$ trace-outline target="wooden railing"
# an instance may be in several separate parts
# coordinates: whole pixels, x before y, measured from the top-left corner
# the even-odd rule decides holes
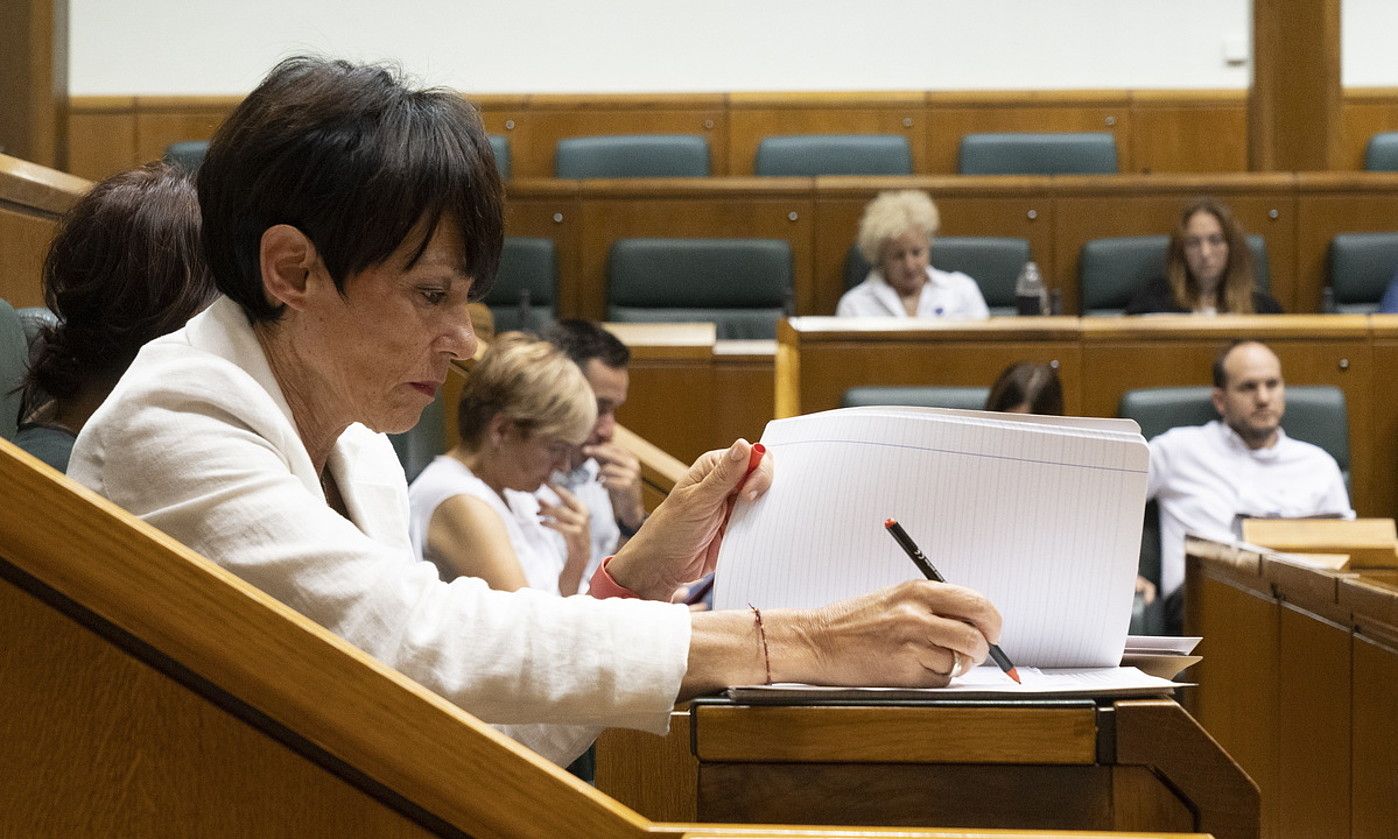
[[[0,297],[16,307],[43,305],[40,282],[43,259],[57,220],[91,185],[88,181],[0,154]]]

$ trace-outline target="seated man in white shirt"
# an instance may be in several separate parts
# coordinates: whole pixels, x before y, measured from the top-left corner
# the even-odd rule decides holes
[[[1320,447],[1289,438],[1279,426],[1285,409],[1285,386],[1278,357],[1267,346],[1255,341],[1239,341],[1220,354],[1213,366],[1213,402],[1221,418],[1201,426],[1173,428],[1151,440],[1148,497],[1159,502],[1161,536],[1161,592],[1166,595],[1166,627],[1177,632],[1182,627],[1185,537],[1187,533],[1220,540],[1239,537],[1238,523],[1242,517],[1287,517],[1336,516],[1353,517],[1343,477],[1335,460]]]
[[[636,456],[613,441],[617,412],[627,399],[629,384],[629,350],[621,341],[594,322],[566,318],[546,329],[543,337],[561,349],[581,369],[597,400],[597,419],[591,434],[581,449],[582,458],[559,482],[588,508],[593,549],[592,558],[583,575],[584,586],[604,557],[614,553],[625,540],[634,534],[646,517],[643,501],[640,464]],[[541,493],[551,495],[546,487]]]
[[[939,213],[927,193],[915,190],[882,192],[867,206],[861,219],[857,240],[859,251],[869,263],[875,266],[864,281],[844,294],[837,305],[836,317],[868,317],[984,319],[989,317],[989,310],[977,282],[964,273],[941,271],[930,266],[932,238],[939,228]]]

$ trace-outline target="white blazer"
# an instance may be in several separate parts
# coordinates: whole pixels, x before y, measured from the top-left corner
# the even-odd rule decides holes
[[[537,591],[497,592],[473,577],[442,583],[433,565],[415,559],[409,540],[405,475],[387,439],[356,423],[336,443],[328,465],[343,495],[349,520],[332,510],[260,345],[238,304],[222,297],[184,329],[148,344],[77,438],[68,475],[398,670],[562,765],[583,752],[602,727],[622,726],[663,734],[686,667],[691,625],[685,606],[651,602],[551,596]]]

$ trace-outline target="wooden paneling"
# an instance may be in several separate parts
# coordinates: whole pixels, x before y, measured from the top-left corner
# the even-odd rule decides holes
[[[600,736],[596,745],[596,785],[598,789],[646,817],[656,821],[689,822],[697,821],[697,785],[698,763],[691,750],[690,716],[687,710],[671,713],[670,731],[663,737],[626,729],[609,729]]]
[[[55,228],[55,219],[14,212],[0,205],[0,297],[16,308],[43,305],[42,284],[42,265]]]
[[[812,285],[812,239],[814,227],[814,205],[809,180],[793,179],[778,186],[759,179],[737,179],[714,183],[685,184],[677,180],[647,182],[647,187],[621,181],[595,181],[582,200],[583,228],[580,258],[580,286],[577,293],[577,312],[583,317],[605,319],[608,259],[613,242],[626,237],[720,237],[785,239],[791,245],[794,289],[798,307]]]
[[[1398,174],[1378,173],[1356,176],[1316,173],[1297,175],[1297,235],[1295,305],[1297,311],[1319,311],[1324,288],[1329,280],[1328,258],[1330,242],[1336,234],[1348,232],[1398,231]]]
[[[283,835],[296,824],[322,835],[426,836],[430,833],[368,795],[119,650],[5,582],[0,586],[0,683],[25,686],[23,691],[5,691],[0,702],[0,762],[7,780],[0,787],[0,832],[9,835],[183,835],[222,836]]]
[[[589,97],[541,95],[530,97],[528,111],[516,118],[516,128],[511,132],[513,171],[515,177],[553,177],[556,145],[560,139],[583,136],[631,134],[691,134],[705,137],[709,145],[711,174],[728,172],[727,119],[722,94],[688,96],[676,95],[598,96]]]
[[[581,283],[579,259],[582,224],[576,182],[550,181],[511,181],[506,184],[505,229],[508,236],[548,238],[554,242],[557,274],[556,307],[559,316],[566,317],[579,315],[580,305],[577,296]]]
[[[8,0],[0,6],[0,104],[0,153],[23,158],[44,166],[64,167],[69,145],[67,136],[69,0]]]
[[[1248,115],[1250,168],[1256,171],[1316,171],[1329,169],[1339,162],[1341,81],[1340,0],[1252,0],[1252,80]]]
[[[1199,650],[1204,659],[1188,672],[1201,685],[1193,700],[1192,714],[1260,788],[1264,836],[1281,837],[1276,825],[1278,771],[1277,767],[1278,679],[1275,663],[1278,633],[1277,606],[1268,594],[1218,574],[1196,572],[1198,560],[1188,557],[1186,631],[1205,636]],[[1258,577],[1253,585],[1263,586]]]
[[[1378,475],[1398,475],[1398,410],[1393,409],[1392,399],[1376,399],[1371,401],[1370,414],[1375,444],[1371,450],[1372,467]],[[1398,315],[1377,315],[1371,317],[1374,333],[1371,362],[1375,384],[1385,384],[1392,381],[1393,373],[1398,370]],[[1398,507],[1398,482],[1379,481],[1373,485],[1374,509],[1381,515],[1392,515]]]
[[[1245,98],[1234,91],[1209,92],[1199,91],[1188,94],[1151,95],[1145,92],[1134,93],[1130,122],[1131,170],[1139,173],[1238,172],[1247,170],[1247,115]]]
[[[70,115],[69,130],[71,144],[67,170],[73,174],[96,181],[132,167],[137,159],[136,118],[132,112],[116,112],[106,113],[87,111]]]
[[[774,375],[773,356],[776,344],[770,341],[751,342],[721,342],[716,344],[714,357],[715,397],[712,401],[714,410],[714,435],[718,446],[726,446],[739,436],[754,442],[760,438],[767,422],[774,417]]]
[[[1370,139],[1375,133],[1398,131],[1398,97],[1390,90],[1380,89],[1374,90],[1356,89],[1347,92],[1342,109],[1340,150],[1338,159],[1333,163],[1332,168],[1348,170],[1363,170],[1365,165],[1365,153]]]
[[[958,157],[961,138],[968,133],[1003,132],[1110,132],[1116,137],[1119,172],[1130,172],[1135,168],[1130,143],[1130,96],[1124,91],[1023,93],[929,94],[929,144],[927,167],[929,173],[955,174],[958,170]]]
[[[1003,708],[999,709],[944,707],[911,708],[870,706],[866,707],[764,707],[718,706],[697,708],[697,757],[704,762],[911,763],[1091,764],[1097,761],[1096,709],[1088,707],[1058,708]],[[799,731],[801,736],[778,739],[763,736],[764,731]],[[940,732],[936,738],[909,738],[905,732],[917,729]]]
[[[1350,711],[1350,635],[1347,629],[1283,603],[1279,615],[1277,682],[1279,705],[1275,733],[1280,767],[1276,789],[1279,834],[1321,838],[1350,836]]]
[[[1356,837],[1382,837],[1398,825],[1398,721],[1398,645],[1382,643],[1355,633],[1352,642],[1353,669],[1352,796],[1351,821],[1352,835]]]
[[[928,138],[928,121],[924,103],[925,95],[920,92],[901,93],[817,94],[801,95],[747,94],[733,93],[728,98],[728,174],[738,176],[753,174],[757,149],[763,139],[773,136],[821,134],[887,134],[905,136],[909,142],[914,173],[925,173]]]
[[[228,114],[229,109],[171,110],[139,110],[136,116],[136,163],[138,164],[161,158],[170,144],[191,140],[206,140],[212,137],[217,128]]]

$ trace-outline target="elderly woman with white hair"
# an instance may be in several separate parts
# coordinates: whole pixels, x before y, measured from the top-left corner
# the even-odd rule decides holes
[[[989,316],[988,308],[975,280],[963,273],[942,271],[930,266],[932,239],[940,225],[939,213],[927,193],[915,190],[882,192],[867,206],[861,219],[857,243],[861,254],[874,267],[863,282],[845,293],[837,306],[836,315],[840,317],[874,317],[984,319]]]

